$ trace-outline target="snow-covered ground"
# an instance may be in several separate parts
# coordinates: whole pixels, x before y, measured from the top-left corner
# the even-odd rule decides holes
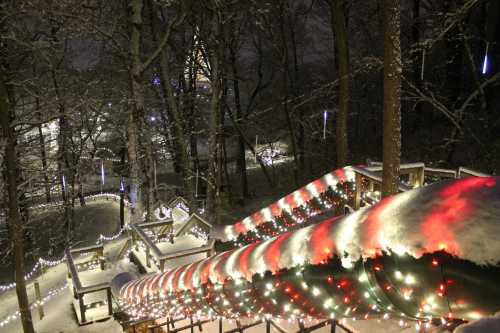
[[[39,319],[37,309],[33,310],[32,313],[37,333],[82,332],[82,333],[107,332],[111,333],[122,332],[121,326],[114,319],[109,319],[104,322],[92,324],[85,326],[79,326],[73,308],[73,296],[70,288],[66,288],[65,290],[48,301],[43,307],[45,315],[42,320]],[[103,282],[107,282],[113,278],[116,274],[124,270],[131,271],[135,271],[135,266],[129,263],[127,258],[119,261],[115,261],[116,255],[125,241],[121,240],[108,244],[105,248],[105,255],[107,263],[106,271],[93,274],[86,272],[82,274],[82,282],[84,286],[92,283]],[[50,269],[44,274],[37,279],[39,281],[42,296],[47,294],[49,290],[62,287],[68,283],[66,263],[63,263]],[[0,321],[17,310],[17,300],[14,289],[10,291],[0,295]],[[12,321],[8,324],[0,328],[0,333],[9,333],[22,332],[22,329],[19,318]],[[30,301],[34,300],[34,290],[33,283],[28,284],[28,293]],[[99,277],[99,281],[95,280]]]
[[[32,311],[32,315],[37,333],[82,332],[122,332],[120,325],[112,319],[105,322],[79,327],[76,318],[72,305],[73,301],[73,296],[70,288],[61,289],[68,285],[66,263],[64,262],[54,267],[50,268],[35,280],[39,282],[42,299],[52,291],[58,290],[57,295],[51,297],[43,307],[45,317],[40,321],[37,308]],[[83,208],[78,207],[75,215],[76,233],[80,242],[75,246],[93,245],[101,233],[109,236],[116,232],[119,222],[118,203],[110,200],[88,202],[87,206]],[[105,254],[107,263],[106,271],[99,274],[106,283],[119,272],[126,270],[135,270],[135,266],[129,263],[127,259],[116,262],[116,257],[124,242],[123,239],[105,244]],[[18,307],[15,289],[0,294],[0,325],[9,316],[15,314]],[[22,332],[21,321],[17,318],[0,327],[0,333]],[[35,301],[34,279],[27,284],[27,291],[30,302]],[[13,275],[4,268],[2,273],[7,277]],[[81,281],[86,285],[89,281]],[[49,216],[48,211],[43,214]],[[60,258],[63,253],[58,253]],[[85,272],[82,276],[88,275]]]

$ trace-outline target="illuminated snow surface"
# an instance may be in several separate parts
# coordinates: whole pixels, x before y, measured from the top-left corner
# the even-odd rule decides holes
[[[385,251],[401,254],[407,253],[416,258],[420,258],[423,254],[444,250],[453,255],[480,265],[497,264],[500,257],[500,243],[497,238],[500,233],[500,224],[497,219],[500,214],[500,177],[476,178],[472,177],[453,181],[446,181],[399,194],[385,199],[373,206],[355,212],[338,220],[330,219],[321,223],[283,234],[263,242],[252,244],[232,251],[221,253],[207,260],[194,264],[195,267],[183,266],[175,275],[173,271],[163,273],[166,283],[163,287],[165,291],[179,291],[174,286],[184,286],[185,282],[196,288],[209,280],[214,283],[229,278],[235,279],[242,278],[250,281],[253,274],[261,273],[299,266],[305,263],[316,264],[337,254],[343,258],[342,263],[346,269],[361,257],[367,258],[375,257]],[[191,281],[181,281],[185,271],[191,267]],[[155,292],[158,285],[154,284],[149,287],[151,292]]]
[[[500,215],[500,203],[499,178],[467,178],[461,181],[441,183],[386,199],[371,209],[364,209],[331,224],[327,231],[335,242],[330,252],[325,252],[324,256],[334,252],[347,252],[350,259],[355,260],[360,256],[371,257],[386,248],[396,252],[407,252],[417,257],[426,252],[444,249],[460,257],[479,264],[497,263],[500,251],[500,243],[497,238],[500,233],[500,225],[497,220]],[[70,290],[66,289],[63,293],[55,297],[44,306],[45,318],[39,322],[37,311],[32,311],[37,333],[52,332],[123,332],[118,323],[111,319],[104,322],[81,327],[77,325],[71,304],[73,299]],[[284,243],[281,252],[285,254],[273,262],[274,269],[292,266],[304,261],[310,262],[319,259],[314,257],[315,249],[307,245],[313,234],[315,225],[298,232],[302,235]],[[347,320],[346,325],[360,332],[402,332],[415,331],[414,327],[400,328],[396,320],[381,321],[375,320],[357,321]],[[62,264],[51,269],[39,279],[42,291],[63,285],[66,281],[66,265]],[[499,318],[485,318],[458,328],[456,332],[464,333],[475,332],[498,332]],[[0,294],[0,315],[2,319],[17,309],[17,303],[14,290]],[[106,244],[105,254],[111,263],[123,240]],[[1,328],[0,332],[22,332],[19,319]],[[269,265],[260,258],[252,259],[251,270],[258,272],[263,269],[262,264]],[[134,269],[126,260],[114,263],[115,267],[114,271]],[[233,266],[224,268],[225,274],[243,274]],[[204,327],[204,332],[217,332],[216,322]],[[274,240],[262,243],[262,252],[272,245]],[[262,332],[264,326],[259,326],[246,332]],[[231,321],[224,321],[228,329],[232,327]],[[290,253],[303,253],[300,259]],[[32,297],[34,291],[29,289],[28,294]],[[316,332],[327,332],[329,327]]]

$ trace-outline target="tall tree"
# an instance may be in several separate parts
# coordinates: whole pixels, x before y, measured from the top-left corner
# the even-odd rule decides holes
[[[18,194],[19,179],[20,175],[19,170],[19,164],[16,147],[17,141],[15,130],[13,126],[14,114],[14,110],[9,101],[9,96],[5,82],[5,78],[0,68],[0,118],[1,136],[5,141],[4,173],[5,191],[5,200],[7,203],[9,236],[13,247],[14,257],[15,275],[16,291],[23,329],[24,333],[35,333],[33,325],[26,288],[25,280],[24,233],[23,220],[21,215]]]
[[[280,51],[282,70],[282,102],[283,108],[286,118],[286,123],[288,128],[294,162],[293,167],[293,171],[295,186],[298,186],[300,182],[300,158],[298,149],[297,136],[289,105],[289,99],[290,95],[289,86],[290,81],[294,81],[289,77],[291,76],[289,70],[290,66],[288,38],[286,32],[286,24],[287,12],[286,1],[280,0],[277,7],[278,13],[280,44]],[[292,93],[294,92],[292,88]]]
[[[349,68],[349,52],[346,27],[345,10],[345,0],[327,0],[330,10],[330,17],[335,44],[336,60],[338,69],[339,79],[338,106],[336,121],[336,145],[337,167],[342,167],[346,165],[348,160],[348,118],[350,105]]]
[[[142,192],[146,190],[147,210],[146,215],[147,219],[151,214],[152,205],[150,203],[153,197],[151,189],[152,185],[152,160],[151,138],[150,134],[144,135],[145,141],[142,146],[145,154],[144,162],[141,162],[140,157],[141,149],[140,138],[145,128],[145,100],[144,73],[162,52],[164,48],[169,40],[171,29],[169,29],[165,32],[153,51],[147,56],[146,60],[142,60],[143,55],[142,42],[143,14],[144,4],[144,0],[129,0],[130,45],[129,52],[130,62],[128,67],[130,90],[130,103],[128,111],[127,129],[128,155],[130,178],[130,194],[132,211],[136,210],[131,220],[136,221],[142,218]],[[145,183],[142,180],[141,169],[146,179]]]
[[[383,172],[382,195],[386,196],[397,193],[399,185],[400,155],[401,147],[401,86],[402,68],[400,38],[400,0],[384,0],[383,5],[383,23],[384,45],[384,83],[383,148]]]
[[[233,92],[234,104],[236,111],[236,119],[239,126],[243,123],[243,113],[241,101],[239,75],[237,61],[237,54],[241,36],[241,26],[237,26],[235,20],[230,20],[231,30],[234,32],[228,42],[229,58],[232,72]],[[246,169],[247,168],[246,164],[245,143],[242,133],[238,135],[237,147],[238,151],[237,156],[237,173],[238,171],[241,190],[241,195],[243,200],[249,196],[248,185],[248,181]]]
[[[209,54],[211,93],[210,110],[210,118],[208,126],[208,167],[206,197],[206,212],[210,223],[219,222],[219,212],[221,189],[221,171],[219,160],[222,150],[221,140],[222,120],[221,103],[224,91],[223,84],[223,59],[224,55],[223,42],[223,32],[222,28],[223,20],[223,4],[215,0],[210,2],[210,8],[206,8],[210,11],[211,23],[210,35],[206,39],[210,45]]]
[[[127,132],[127,147],[129,167],[130,189],[131,208],[132,212],[131,221],[133,223],[140,219],[142,214],[140,193],[141,189],[141,181],[140,174],[141,168],[139,156],[139,138],[142,118],[144,111],[144,91],[142,75],[141,46],[143,0],[131,0],[129,4],[130,22],[131,31],[130,34],[130,53],[129,76],[131,98],[128,109]]]
[[[167,45],[163,50],[159,57],[161,84],[165,105],[164,105],[169,122],[175,154],[176,163],[182,177],[184,195],[191,209],[195,208],[195,203],[193,185],[188,151],[189,143],[190,143],[185,130],[187,125],[179,108],[177,94],[172,85],[172,79],[171,70],[169,66],[168,61],[171,56],[171,47]],[[186,14],[182,14],[167,23],[166,17],[161,11],[162,25],[167,27],[167,32],[166,37],[170,43],[172,31],[175,27],[183,22]],[[155,23],[151,12],[151,22],[153,33],[153,37],[157,43],[158,38]],[[152,1],[150,5],[151,11],[153,8]]]

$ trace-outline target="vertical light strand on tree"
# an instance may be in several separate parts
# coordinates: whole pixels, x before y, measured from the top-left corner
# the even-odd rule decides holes
[[[483,61],[482,72],[482,74],[486,74],[487,73],[488,61],[489,41],[488,43],[487,41],[486,46],[485,53]]]
[[[66,183],[65,176],[63,173],[62,178],[62,183],[63,191],[65,191],[66,187]]]
[[[197,167],[196,172],[195,188],[195,198],[199,197],[198,196],[198,190],[199,174],[199,170]]]
[[[255,161],[257,164],[257,155],[258,139],[258,135],[256,135],[255,142]]]
[[[323,139],[326,140],[326,129],[328,114],[329,113],[325,110],[323,114]]]
[[[425,67],[425,63],[426,49],[424,48],[422,52],[422,56],[421,73],[420,78],[423,82],[424,77]]]
[[[103,187],[105,183],[105,174],[103,161],[101,159],[101,180]]]

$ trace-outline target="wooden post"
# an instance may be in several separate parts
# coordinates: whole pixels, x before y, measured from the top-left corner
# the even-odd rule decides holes
[[[79,304],[80,308],[81,322],[84,323],[86,322],[85,311],[85,307],[83,298],[84,294],[78,294]]]
[[[423,165],[420,169],[419,167],[418,170],[416,174],[416,178],[417,186],[420,187],[424,186],[425,178],[425,168]]]
[[[417,187],[416,180],[417,176],[416,178],[416,171],[413,171],[409,173],[409,182],[410,186],[414,188],[415,187]]]
[[[193,320],[192,316],[190,316],[190,332],[193,333],[194,333],[194,329]]]
[[[112,297],[111,288],[108,288],[106,289],[107,293],[108,310],[108,314],[111,316],[113,313],[112,301]]]
[[[303,322],[299,319],[297,319],[299,328],[301,333],[305,332],[305,328]]]
[[[357,172],[355,175],[355,186],[356,186],[354,202],[354,209],[357,210],[360,208],[361,200],[361,191],[362,177]]]
[[[137,240],[138,240],[138,236],[137,236],[135,231],[133,231],[132,234],[132,242],[133,242],[132,246],[135,247],[136,252],[137,251],[139,250],[139,246]]]
[[[336,331],[336,322],[335,320],[331,320],[331,328],[330,333],[335,333]]]
[[[165,261],[164,259],[160,259],[160,263],[159,263],[160,265],[159,270],[160,268],[160,272],[164,272],[165,265]]]
[[[104,249],[102,248],[97,250],[98,259],[100,263],[100,267],[103,272],[104,268]]]
[[[223,331],[222,318],[219,318],[219,333],[223,333]]]
[[[269,320],[266,320],[266,333],[271,333],[271,324]]]
[[[374,182],[372,180],[368,180],[368,191],[373,192],[374,190]]]
[[[43,306],[41,303],[42,300],[40,290],[39,282],[36,279],[34,283],[35,291],[35,297],[37,302],[39,302],[38,309],[39,316],[40,320],[42,320],[44,316]]]
[[[156,160],[153,161],[154,173],[154,188],[156,192],[157,189],[157,171]]]

